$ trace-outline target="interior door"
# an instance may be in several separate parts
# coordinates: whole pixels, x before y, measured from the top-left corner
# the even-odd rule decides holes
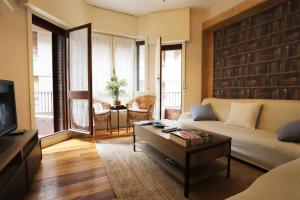
[[[92,66],[91,38],[91,24],[87,24],[79,27],[73,28],[67,31],[68,43],[68,52],[67,83],[67,95],[68,117],[68,129],[74,132],[78,132],[88,134],[93,134],[92,105],[92,78],[91,74]]]

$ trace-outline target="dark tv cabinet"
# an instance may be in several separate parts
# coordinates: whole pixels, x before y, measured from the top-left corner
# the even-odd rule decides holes
[[[0,199],[6,200],[11,199],[23,199],[26,193],[29,186],[33,179],[33,177],[39,166],[42,158],[41,143],[39,139],[37,130],[27,130],[24,134],[16,136],[4,136],[14,139],[14,143],[11,145],[4,151],[0,153]]]

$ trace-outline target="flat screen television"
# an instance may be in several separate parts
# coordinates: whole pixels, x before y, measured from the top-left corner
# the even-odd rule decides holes
[[[14,81],[0,80],[0,136],[6,133],[8,133],[13,131],[18,128],[17,127],[17,123],[16,106],[15,100]]]

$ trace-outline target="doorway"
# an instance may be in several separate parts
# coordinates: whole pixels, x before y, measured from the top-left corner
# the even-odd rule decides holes
[[[181,112],[182,100],[182,44],[176,44],[172,45],[162,45],[161,48],[161,104],[160,102],[161,108],[161,119],[175,119],[179,116]]]
[[[53,83],[52,58],[53,60],[52,51],[52,32],[40,27],[33,24],[32,27],[32,36],[33,58],[33,67],[34,89],[34,106],[36,126],[39,131],[39,136],[42,137],[48,136],[54,133],[54,124],[53,101]]]
[[[91,24],[84,25],[67,30],[61,28],[39,17],[32,15],[32,40],[34,91],[34,106],[36,127],[39,133],[39,137],[43,138],[65,131],[77,132],[91,134],[93,133],[92,126],[92,109],[91,105],[92,99],[92,92],[91,62],[92,58],[91,51]]]

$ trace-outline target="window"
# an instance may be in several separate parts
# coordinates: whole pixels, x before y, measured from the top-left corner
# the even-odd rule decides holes
[[[143,41],[139,41],[136,43],[137,51],[136,74],[136,87],[137,91],[142,92],[146,91],[145,90],[145,42]]]
[[[125,89],[126,94],[119,99],[124,103],[133,98],[134,88],[134,80],[133,78],[135,62],[135,40],[129,38],[113,36],[107,34],[93,33],[92,38],[92,53],[93,63],[92,67],[93,81],[93,97],[96,99],[100,99],[104,101],[112,103],[112,98],[107,92],[105,88],[107,83],[110,79],[114,71],[118,77],[118,78],[127,80],[127,85]]]

